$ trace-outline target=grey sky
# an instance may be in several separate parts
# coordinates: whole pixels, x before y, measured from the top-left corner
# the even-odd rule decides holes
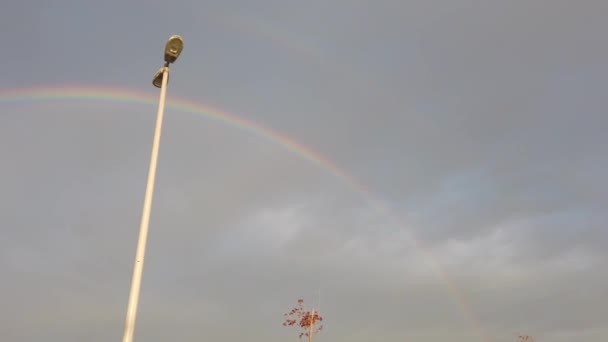
[[[5,62],[0,79],[0,334],[6,341],[116,341],[121,339],[152,138],[156,106],[97,100],[12,101],[4,96],[9,89],[74,85],[126,88],[158,96],[150,81],[162,62],[163,43],[172,33],[184,36],[184,52],[172,69],[167,101],[179,98],[211,106],[263,124],[325,155],[370,193],[366,195],[326,170],[277,144],[229,125],[168,107],[166,111],[136,334],[136,341],[296,341],[297,331],[281,327],[282,317],[300,298],[317,307],[318,291],[326,326],[317,341],[514,341],[518,333],[532,334],[538,341],[600,341],[608,339],[608,278],[604,265],[608,260],[606,153],[608,54],[608,2],[604,1],[241,1],[6,1],[0,6],[0,39]]]

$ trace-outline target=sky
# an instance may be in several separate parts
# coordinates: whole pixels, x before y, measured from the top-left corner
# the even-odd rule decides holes
[[[298,330],[280,325],[300,297],[324,317],[324,327],[314,341],[508,342],[526,333],[539,342],[596,342],[608,339],[608,248],[607,117],[608,61],[608,2],[600,0],[426,1],[421,0],[243,1],[5,1],[0,6],[0,39],[5,62],[0,77],[0,335],[6,341],[118,341],[122,338],[159,95],[150,80],[162,65],[165,40],[179,33],[186,43],[181,56],[171,68],[141,294],[134,341],[298,341]]]

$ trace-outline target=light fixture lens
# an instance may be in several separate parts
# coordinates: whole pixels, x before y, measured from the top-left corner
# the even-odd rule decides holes
[[[169,38],[166,44],[165,49],[165,61],[168,63],[173,63],[179,56],[183,48],[184,43],[182,38],[178,35],[174,35]]]

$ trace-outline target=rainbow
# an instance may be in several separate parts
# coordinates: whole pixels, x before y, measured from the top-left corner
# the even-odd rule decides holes
[[[290,137],[269,127],[241,116],[235,115],[209,105],[198,103],[190,100],[169,95],[166,106],[173,110],[189,113],[225,123],[229,126],[240,129],[276,144],[290,151],[323,170],[327,172],[361,196],[376,210],[397,225],[405,229],[407,225],[392,210],[381,201],[373,196],[369,189],[321,153]],[[17,89],[0,89],[0,104],[31,102],[83,100],[96,101],[106,101],[153,106],[158,106],[158,96],[150,93],[128,88],[121,88],[113,86],[85,85],[51,85]],[[447,275],[428,251],[412,234],[410,230],[406,230],[409,235],[409,240],[416,249],[434,269],[469,322],[474,328],[481,341],[492,341],[485,333],[469,304],[467,305],[459,288]]]

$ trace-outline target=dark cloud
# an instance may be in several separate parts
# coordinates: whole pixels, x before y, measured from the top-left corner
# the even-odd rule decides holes
[[[170,108],[166,111],[136,337],[148,341],[217,339],[283,341],[298,335],[281,326],[282,315],[301,297],[327,317],[321,339],[359,341],[514,341],[518,333],[530,333],[540,341],[600,341],[608,336],[600,318],[606,316],[606,276],[600,271],[607,258],[605,156],[606,27],[604,1],[561,1],[519,2],[334,1],[245,3],[151,2],[140,4],[58,2],[54,5],[10,3],[0,12],[0,40],[15,53],[0,80],[0,89],[48,84],[104,84],[151,91],[150,78],[161,64],[162,46],[169,34],[182,33],[186,42],[184,53],[172,68],[169,100],[180,97],[258,121],[312,148],[337,164],[354,183],[282,146],[234,126]],[[156,107],[97,100],[0,101],[0,262],[1,334],[13,341],[105,341],[121,338],[144,193]]]

